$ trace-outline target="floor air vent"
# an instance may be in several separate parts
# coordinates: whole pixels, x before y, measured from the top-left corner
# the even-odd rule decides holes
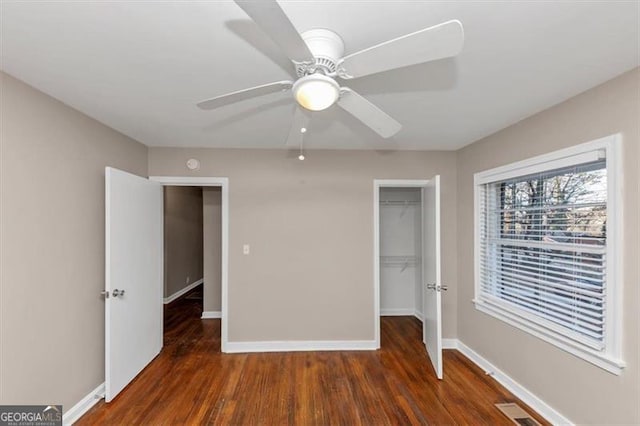
[[[517,425],[526,426],[541,426],[539,422],[538,422],[533,418],[523,409],[519,405],[515,403],[500,403],[494,405],[501,411],[510,419]]]

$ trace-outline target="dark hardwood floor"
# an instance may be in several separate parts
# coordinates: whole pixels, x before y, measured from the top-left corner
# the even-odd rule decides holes
[[[541,423],[549,424],[456,350],[444,350],[444,381],[439,381],[434,375],[421,340],[421,323],[413,317],[386,317],[382,319],[382,349],[378,351],[307,352],[248,354],[220,354],[220,320],[201,320],[202,303],[193,293],[169,305],[165,310],[165,346],[159,356],[109,405],[101,401],[78,421],[77,425],[114,424],[174,425],[185,424],[253,425],[375,425],[432,424],[467,424],[508,425],[513,424],[493,404],[500,402],[518,402]]]

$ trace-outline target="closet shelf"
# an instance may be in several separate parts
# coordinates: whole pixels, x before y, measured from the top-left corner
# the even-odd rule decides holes
[[[380,256],[380,258],[381,262],[386,263],[396,263],[411,262],[416,263],[420,260],[422,259],[417,256],[405,256],[399,255],[401,256]]]
[[[401,217],[404,216],[407,211],[411,208],[420,204],[420,201],[402,200],[380,200],[380,207],[402,207],[400,215]]]

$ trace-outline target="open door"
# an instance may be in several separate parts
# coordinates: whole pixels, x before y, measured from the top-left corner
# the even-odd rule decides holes
[[[441,256],[440,233],[440,176],[436,175],[423,190],[422,202],[423,206],[423,279],[424,283],[423,294],[423,340],[437,376],[439,379],[443,379],[442,350],[441,312],[441,291],[446,289],[441,282]]]
[[[162,310],[163,270],[163,192],[161,184],[109,167],[106,170],[106,197],[105,298],[105,401],[109,402],[160,352],[162,345],[163,314]]]

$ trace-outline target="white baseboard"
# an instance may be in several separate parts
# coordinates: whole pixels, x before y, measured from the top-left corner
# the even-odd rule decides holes
[[[274,352],[316,351],[339,351],[362,350],[374,350],[378,349],[375,340],[369,341],[273,341],[251,342],[227,342],[225,349],[225,353]]]
[[[74,423],[101,399],[104,397],[105,391],[105,383],[102,383],[95,389],[88,394],[72,407],[64,413],[62,421],[63,425],[68,426]]]
[[[380,316],[414,316],[422,322],[424,318],[422,313],[414,309],[406,308],[400,309],[380,309]]]
[[[401,308],[399,309],[381,309],[380,312],[380,316],[412,316],[416,313],[414,309],[405,308]]]
[[[443,346],[445,346],[444,340],[446,340],[468,358],[485,371],[517,397],[551,423],[555,425],[572,425],[573,423],[556,410],[513,379],[476,352],[457,339],[443,339]]]
[[[203,311],[202,314],[201,319],[218,319],[222,317],[221,312],[222,311]]]
[[[454,338],[443,338],[442,341],[442,349],[459,349],[459,343],[458,339]]]
[[[173,294],[169,296],[164,298],[164,304],[168,304],[177,299],[181,296],[185,294],[199,285],[203,283],[203,279],[200,279],[190,284],[186,287]]]

